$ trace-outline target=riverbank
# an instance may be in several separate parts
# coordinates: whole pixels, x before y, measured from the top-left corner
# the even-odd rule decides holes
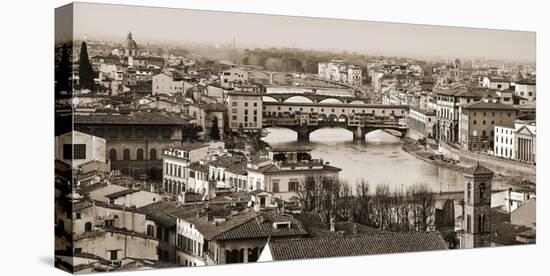
[[[469,167],[451,159],[438,159],[437,155],[430,151],[425,149],[425,146],[421,145],[416,141],[410,138],[405,138],[402,144],[402,148],[404,151],[418,159],[436,166],[452,170],[459,172],[464,172],[465,169]],[[497,180],[503,183],[503,184],[512,188],[524,188],[526,183],[529,178],[518,174],[506,174],[506,175],[496,172],[495,173],[494,180]]]

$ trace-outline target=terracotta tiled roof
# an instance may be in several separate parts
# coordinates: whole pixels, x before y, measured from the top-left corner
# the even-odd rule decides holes
[[[483,166],[478,163],[478,164],[468,168],[463,172],[466,174],[474,175],[487,174],[494,174],[494,172],[487,168]]]
[[[271,240],[268,245],[271,251],[273,260],[292,260],[301,259],[367,255],[425,251],[442,250],[448,249],[447,245],[439,233],[433,232],[409,232],[403,233],[389,232],[380,234],[370,234],[346,236],[334,236],[321,238],[303,239]]]
[[[177,209],[175,202],[159,201],[144,206],[137,209],[140,213],[145,214],[147,219],[149,219],[165,227],[174,227],[176,224],[176,218],[168,214]]]
[[[282,236],[289,237],[294,237],[303,236],[307,234],[305,227],[301,223],[301,222],[289,216],[262,213],[247,221],[237,226],[214,237],[215,240],[251,239],[254,238],[282,237]],[[276,229],[275,230],[274,223],[285,222],[291,223],[289,227],[284,227]]]

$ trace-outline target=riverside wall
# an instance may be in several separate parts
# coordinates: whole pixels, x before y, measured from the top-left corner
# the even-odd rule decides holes
[[[492,170],[496,173],[504,175],[520,175],[534,182],[536,175],[536,169],[535,165],[511,160],[504,159],[492,156],[479,154],[466,151],[456,148],[446,143],[440,142],[439,151],[447,158],[459,161],[462,166],[472,166],[479,162],[482,165]]]

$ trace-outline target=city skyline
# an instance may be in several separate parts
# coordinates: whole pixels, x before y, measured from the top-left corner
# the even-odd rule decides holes
[[[372,55],[410,56],[432,58],[483,58],[522,62],[535,62],[536,54],[536,32],[450,27],[380,22],[288,16],[193,10],[115,5],[95,5],[84,3],[76,3],[74,11],[75,19],[73,33],[77,39],[104,38],[123,40],[126,33],[130,30],[140,41],[152,41],[176,43],[191,43],[230,44],[236,37],[238,46],[243,48],[252,47],[293,47],[313,50],[357,52]],[[149,24],[144,18],[152,18],[159,24]],[[350,40],[357,41],[355,45],[349,45]],[[162,31],[158,31],[158,26],[163,26]],[[223,21],[223,25],[216,24]]]

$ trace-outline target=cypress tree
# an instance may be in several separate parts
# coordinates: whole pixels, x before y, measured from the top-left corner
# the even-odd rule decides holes
[[[212,140],[220,140],[220,131],[218,126],[218,122],[217,118],[214,118],[212,122],[212,124],[210,132],[210,136]]]
[[[71,92],[72,89],[71,84],[70,75],[71,77],[71,63],[68,51],[67,45],[64,43],[62,46],[62,50],[60,62],[59,62],[55,77],[56,81],[56,90],[58,93],[62,91]]]
[[[80,88],[83,89],[88,89],[92,91],[94,90],[94,82],[93,69],[91,63],[90,63],[87,51],[87,46],[85,42],[82,42],[81,47],[80,57],[79,64],[79,68]]]

